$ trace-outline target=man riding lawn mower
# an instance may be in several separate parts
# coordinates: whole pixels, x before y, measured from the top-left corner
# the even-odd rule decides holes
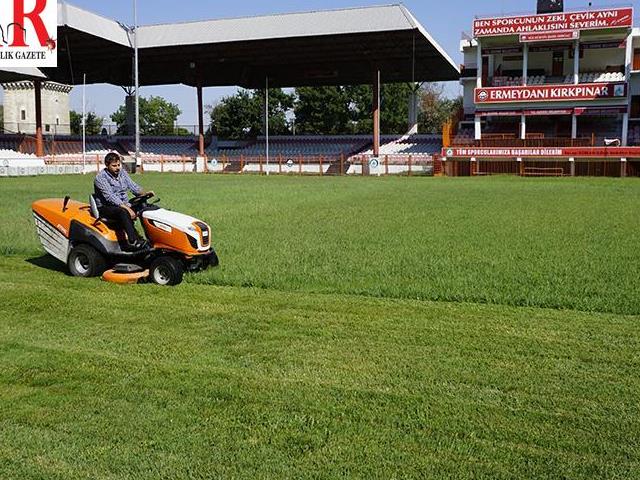
[[[155,193],[142,191],[119,166],[119,156],[117,168],[110,153],[105,160],[108,167],[95,178],[96,193],[90,197],[90,203],[86,204],[65,198],[38,200],[32,206],[37,232],[44,249],[51,255],[67,264],[70,273],[75,276],[88,277],[102,275],[105,280],[117,283],[136,283],[150,279],[159,285],[176,285],[182,281],[184,271],[199,271],[218,264],[218,258],[211,244],[211,229],[207,224],[189,216],[161,208],[147,202]],[[148,242],[139,238],[133,224],[135,217],[140,218]],[[137,195],[128,201],[126,190],[131,190]]]

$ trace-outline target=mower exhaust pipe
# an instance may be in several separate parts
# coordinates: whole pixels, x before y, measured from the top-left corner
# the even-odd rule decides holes
[[[71,198],[70,196],[65,196],[63,201],[62,212],[65,212],[67,209],[68,204]]]

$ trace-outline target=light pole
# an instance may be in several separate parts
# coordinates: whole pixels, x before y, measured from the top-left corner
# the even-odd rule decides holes
[[[82,115],[82,156],[83,168],[82,173],[86,175],[86,120],[87,116],[86,111],[86,72],[83,76],[82,106],[83,110]]]
[[[268,76],[266,76],[265,85],[266,86],[265,91],[265,132],[266,154],[266,175],[269,176],[269,142],[269,85]]]
[[[138,46],[137,29],[138,25],[137,14],[137,0],[133,0],[134,18],[134,53],[135,101],[135,161],[137,166],[140,154],[140,133],[139,110],[139,67]],[[142,164],[140,164],[141,168]]]

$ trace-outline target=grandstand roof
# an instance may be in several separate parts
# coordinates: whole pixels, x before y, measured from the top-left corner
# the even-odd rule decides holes
[[[157,25],[139,26],[140,84],[145,85],[178,84],[213,86],[239,85],[248,88],[263,87],[267,75],[271,86],[283,87],[372,83],[372,69],[380,67],[382,82],[412,81],[413,53],[415,43],[415,81],[437,81],[454,80],[459,77],[458,67],[403,5],[382,6]],[[86,72],[88,83],[108,83],[125,86],[132,85],[133,34],[126,25],[60,1],[58,5],[58,68],[43,70],[51,80],[78,85]]]
[[[0,83],[5,83],[24,80],[42,79],[46,79],[45,75],[41,71],[36,68],[7,67],[6,67],[3,67],[0,71]]]

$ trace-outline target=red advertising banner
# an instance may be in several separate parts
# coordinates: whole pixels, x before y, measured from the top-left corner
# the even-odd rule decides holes
[[[442,156],[449,158],[558,158],[562,157],[573,158],[640,158],[640,147],[573,147],[555,148],[551,147],[547,148],[527,147],[500,147],[496,148],[478,147],[442,148]]]
[[[476,111],[475,116],[482,117],[502,117],[519,116],[523,115],[528,116],[540,116],[563,115],[571,115],[574,113],[574,109],[541,109],[537,110],[494,110]]]
[[[595,107],[578,107],[574,109],[575,115],[600,116],[606,116],[617,115],[622,114],[627,112],[627,107],[605,107],[601,108]]]
[[[524,110],[524,116],[541,116],[562,115],[573,115],[573,109],[542,109],[540,110]]]
[[[477,111],[474,115],[481,117],[495,117],[516,116],[522,116],[522,110],[510,110],[508,111]]]
[[[617,28],[630,28],[633,24],[633,7],[587,11],[571,12],[539,15],[519,16],[479,19],[475,20],[473,26],[473,34],[474,38],[532,33],[552,32],[574,30],[578,31],[587,30]]]
[[[543,41],[566,40],[576,40],[580,38],[580,32],[576,30],[572,31],[545,32],[535,33],[530,33],[520,34],[520,42],[523,43],[536,42]]]
[[[587,83],[589,84],[566,85],[551,85],[503,87],[475,88],[475,104],[481,104],[496,103],[547,102],[570,101],[576,100],[623,99],[627,97],[627,83]]]

